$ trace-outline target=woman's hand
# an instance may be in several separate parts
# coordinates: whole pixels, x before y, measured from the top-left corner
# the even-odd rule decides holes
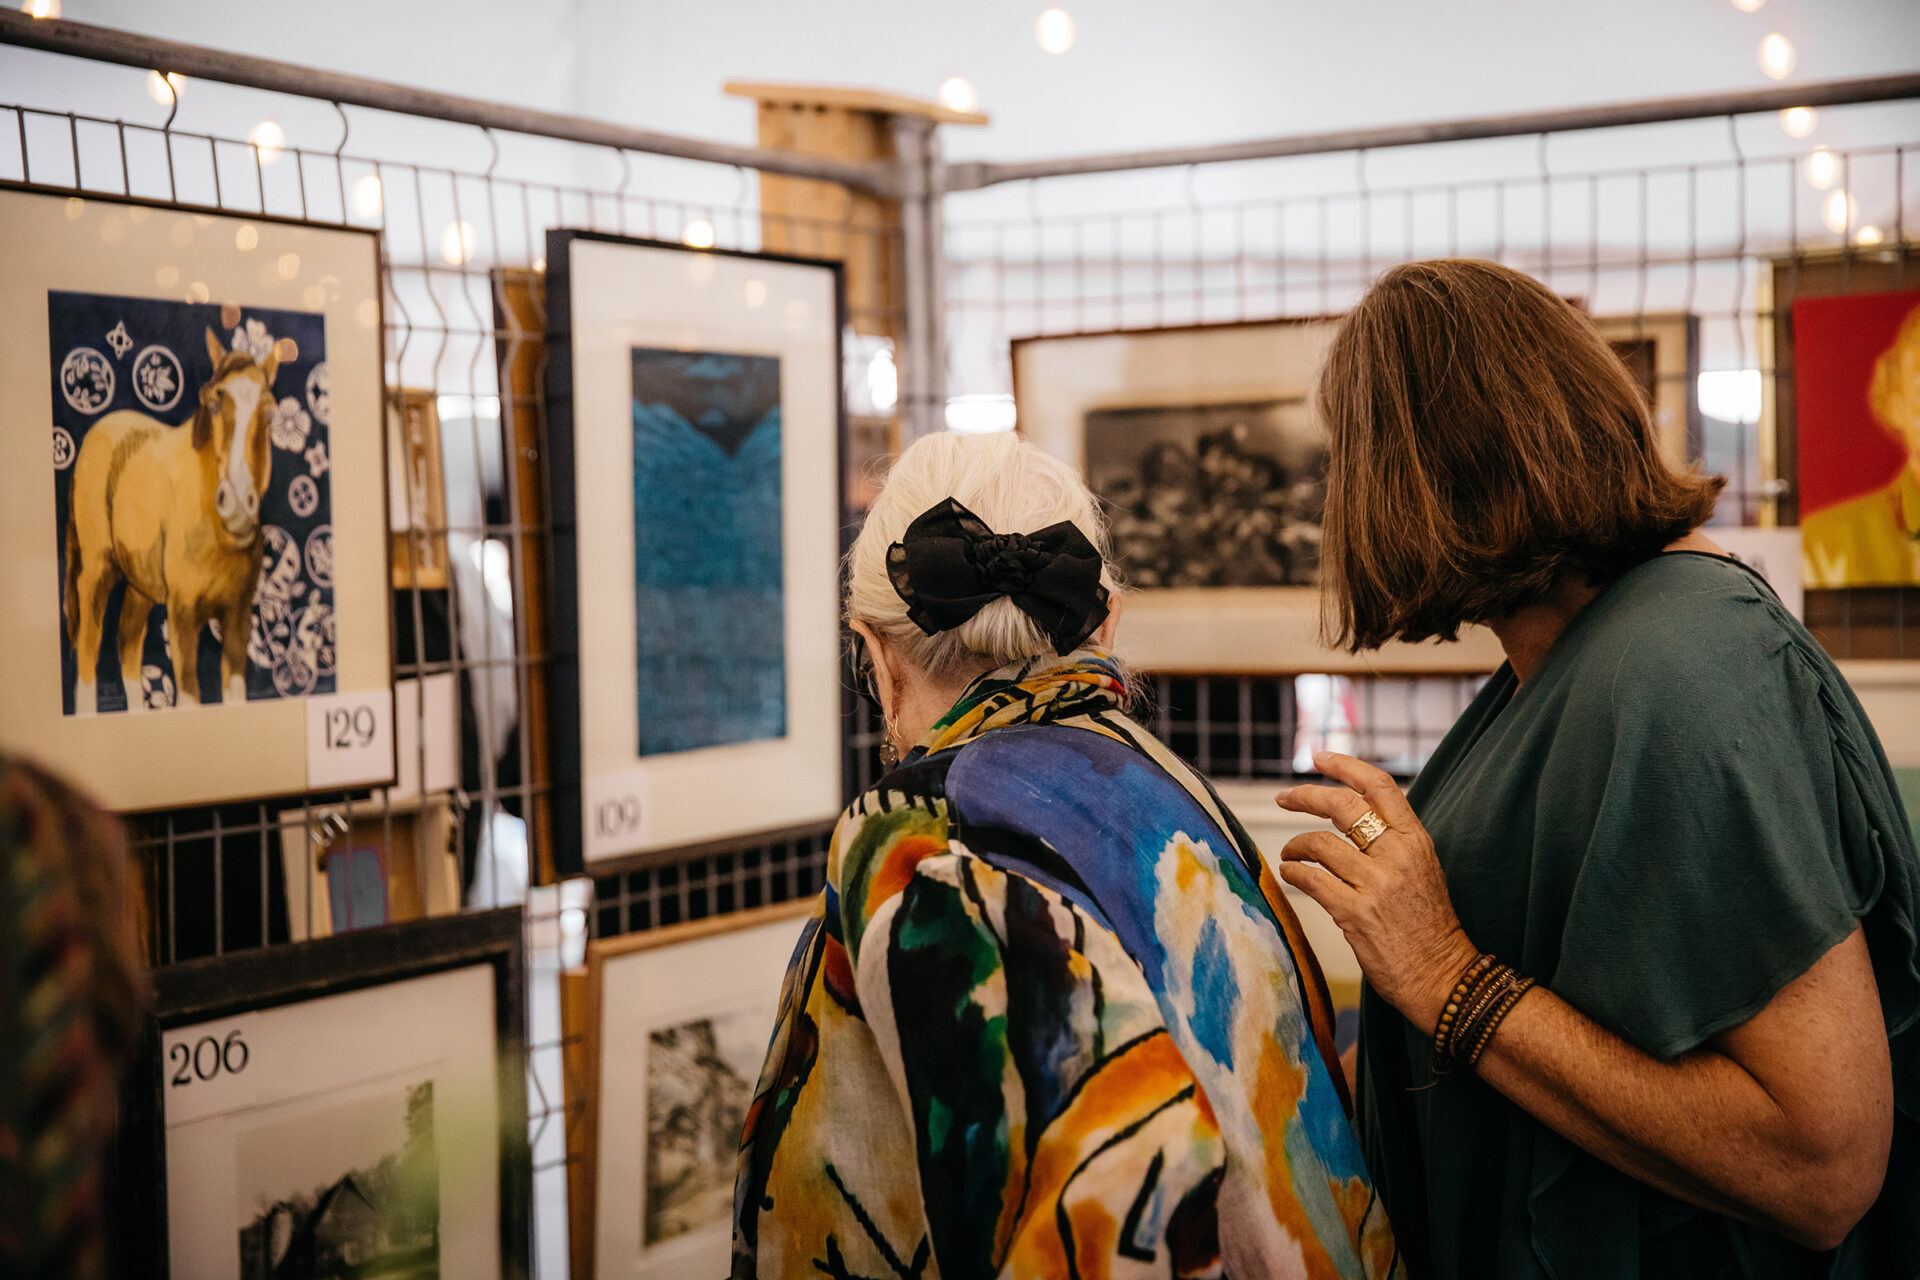
[[[1479,955],[1456,918],[1433,843],[1390,775],[1349,755],[1324,752],[1313,757],[1322,773],[1346,786],[1298,786],[1275,797],[1281,808],[1328,818],[1344,833],[1371,810],[1389,825],[1363,852],[1341,833],[1315,832],[1295,837],[1282,849],[1279,876],[1323,906],[1346,936],[1371,987],[1423,1032],[1431,1033],[1457,980]]]

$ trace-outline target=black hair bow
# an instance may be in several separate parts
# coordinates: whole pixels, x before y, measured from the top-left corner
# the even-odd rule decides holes
[[[1109,593],[1101,582],[1102,560],[1099,551],[1071,521],[1063,521],[1029,534],[997,534],[960,502],[948,497],[915,519],[887,554],[888,572],[894,588],[909,607],[909,618],[928,636],[961,626],[994,600],[1006,595],[1046,633],[1056,652],[1064,655],[1079,647],[1109,615]]]

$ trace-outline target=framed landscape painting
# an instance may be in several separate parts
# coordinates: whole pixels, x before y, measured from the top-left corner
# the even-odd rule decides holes
[[[1016,339],[1011,353],[1019,431],[1031,441],[1081,469],[1110,519],[1114,545],[1128,589],[1119,642],[1120,654],[1145,670],[1184,673],[1490,671],[1502,660],[1490,633],[1470,628],[1456,644],[1391,645],[1361,656],[1330,650],[1319,641],[1318,563],[1327,458],[1325,436],[1311,406],[1312,386],[1339,319],[1313,318],[1167,329]]]
[[[563,976],[563,1033],[568,1049],[569,1213],[575,1278],[725,1276],[729,1267],[734,1176],[743,1126],[773,1029],[784,974],[818,899],[808,899],[589,943],[585,968]]]
[[[115,1235],[146,1242],[126,1259],[138,1276],[180,1280],[299,1280],[376,1275],[401,1280],[517,1280],[530,1270],[521,915],[518,908],[397,926],[164,968],[154,972],[155,1020],[125,1081]]]
[[[708,251],[581,232],[549,232],[547,277],[549,477],[554,525],[552,762],[556,861],[563,869],[604,868],[791,829],[828,819],[842,806],[838,570],[846,519],[841,503],[840,274],[834,264]]]
[[[0,352],[0,597],[10,602],[0,625],[9,662],[0,676],[0,744],[59,769],[113,809],[136,810],[384,783],[393,777],[390,628],[387,574],[378,239],[372,233],[0,185],[0,297],[15,336]],[[329,714],[345,723],[340,735],[323,732]]]

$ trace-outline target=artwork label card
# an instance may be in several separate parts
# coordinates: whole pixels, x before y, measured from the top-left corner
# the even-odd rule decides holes
[[[653,802],[650,771],[643,769],[634,769],[587,779],[583,787],[585,856],[590,859],[644,844],[650,836]]]
[[[337,789],[392,778],[394,765],[392,696],[385,690],[308,698],[307,702],[308,786],[315,790]]]

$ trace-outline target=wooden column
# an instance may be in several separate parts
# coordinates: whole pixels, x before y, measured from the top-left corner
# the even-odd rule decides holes
[[[767,251],[833,259],[845,263],[849,316],[855,332],[898,339],[902,322],[905,267],[902,261],[901,201],[851,189],[840,184],[764,174],[759,178],[763,246]],[[896,159],[894,121],[898,116],[939,123],[985,125],[985,114],[954,111],[933,102],[880,92],[847,88],[728,82],[725,92],[757,101],[759,146],[813,155],[859,161]]]

